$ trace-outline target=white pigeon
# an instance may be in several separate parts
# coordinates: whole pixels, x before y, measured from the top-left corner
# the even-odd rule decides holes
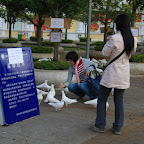
[[[96,68],[96,71],[100,74],[104,73],[103,72],[103,70],[98,68]]]
[[[41,62],[42,61],[48,61],[48,59],[47,58],[44,58],[37,60]]]
[[[37,93],[39,93],[41,91],[42,93],[42,95],[47,95],[49,93],[44,91],[37,89]]]
[[[97,98],[95,99],[84,102],[84,104],[89,104],[94,106],[95,109],[97,106],[97,101],[98,99]],[[106,112],[108,108],[109,107],[109,103],[107,101],[106,104]]]
[[[56,103],[60,101],[51,95],[50,96],[50,91],[46,98],[44,102]]]
[[[110,94],[113,96],[114,94],[114,89],[113,87]]]
[[[60,101],[55,98],[54,97],[56,93],[54,87],[53,83],[51,86],[51,89],[48,94],[44,102],[49,102],[47,101],[52,102],[58,102]]]
[[[67,93],[69,92],[68,88],[67,87],[65,88],[62,89]]]
[[[52,87],[47,84],[47,80],[45,80],[44,83],[41,84],[37,86],[36,87],[43,90],[49,91],[51,88]]]
[[[66,96],[63,90],[62,93],[62,99],[65,103],[66,107],[70,104],[78,102],[77,101],[77,99],[71,99],[67,97]]]
[[[95,59],[93,57],[91,61],[96,62],[94,63],[98,63],[100,62]]]
[[[40,104],[43,98],[41,89],[37,95],[38,101],[40,106]]]
[[[61,91],[63,91],[67,93],[69,92],[68,88],[66,86],[65,88],[61,88]],[[62,82],[61,85],[63,85]]]
[[[107,101],[106,104],[106,112],[108,108],[109,107],[109,103]]]
[[[52,106],[56,109],[56,113],[58,110],[62,110],[61,109],[64,105],[64,101],[62,99],[61,101],[54,103],[47,103]]]
[[[97,106],[97,101],[98,99],[97,98],[95,99],[84,102],[84,104],[89,104],[94,106],[95,109]]]
[[[107,62],[106,59],[101,59],[103,60],[99,60],[103,66],[106,66]]]

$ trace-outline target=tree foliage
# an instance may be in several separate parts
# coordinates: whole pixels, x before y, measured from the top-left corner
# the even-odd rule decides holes
[[[7,5],[5,6],[1,5],[0,10],[0,17],[4,19],[6,23],[7,21],[9,25],[9,38],[11,38],[11,29],[13,23],[14,25],[18,17],[18,15],[13,8],[14,7],[9,6],[11,5]],[[2,4],[2,1],[0,1],[0,4]]]
[[[132,15],[131,16],[131,25],[133,28],[136,18],[136,11],[140,11],[139,12],[143,10],[144,8],[144,0],[127,0],[127,1],[131,6],[132,7],[131,10]]]
[[[108,19],[112,20],[111,21],[111,22],[115,22],[114,21],[117,15],[122,14],[120,13],[124,13],[130,16],[131,16],[131,9],[130,5],[126,4],[123,3],[123,0],[102,0],[98,3],[93,3],[92,16],[92,22],[97,22],[99,21],[105,25],[104,41],[105,42],[106,42],[107,36],[107,29]],[[114,30],[114,27],[113,28]]]

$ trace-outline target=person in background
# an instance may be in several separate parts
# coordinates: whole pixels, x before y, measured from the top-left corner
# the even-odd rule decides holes
[[[110,39],[104,46],[102,53],[105,56],[110,56],[110,61],[118,55],[125,49],[126,51],[116,60],[107,67],[104,71],[100,84],[101,85],[100,90],[98,97],[97,111],[97,115],[95,125],[90,128],[93,130],[99,132],[104,132],[105,127],[106,123],[106,102],[110,93],[112,88],[114,88],[114,95],[115,115],[115,120],[112,126],[112,129],[114,133],[118,135],[121,134],[121,130],[123,126],[124,120],[124,114],[123,97],[125,90],[129,88],[130,86],[130,72],[129,59],[134,52],[136,51],[137,44],[137,40],[134,36],[133,38],[130,28],[130,22],[128,16],[124,14],[120,14],[122,15],[117,16],[116,20],[115,20],[117,32],[113,35],[110,38]]]
[[[111,31],[107,33],[107,41],[108,41],[113,33],[112,31]]]
[[[89,75],[94,78],[94,77],[91,72],[91,75],[90,72],[94,70],[93,66],[90,65],[95,65],[96,68],[97,66],[97,64],[87,59],[83,58],[79,58],[77,53],[75,51],[71,51],[69,52],[68,52],[66,56],[66,60],[71,64],[68,71],[68,77],[66,82],[65,83],[58,86],[59,88],[63,88],[68,87],[68,89],[71,93],[72,92],[81,98],[83,98],[85,95],[86,94],[91,98],[89,99],[94,99],[96,98],[91,90],[91,84],[88,82],[87,78]],[[75,83],[71,84],[72,78],[74,74],[76,77],[77,83]]]

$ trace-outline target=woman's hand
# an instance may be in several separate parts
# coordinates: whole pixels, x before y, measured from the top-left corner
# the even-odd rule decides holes
[[[86,72],[86,76],[89,76],[90,72]]]
[[[63,84],[62,84],[57,87],[62,88],[67,87]]]

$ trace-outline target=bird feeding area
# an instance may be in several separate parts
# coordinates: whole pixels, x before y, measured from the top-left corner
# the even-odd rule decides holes
[[[0,80],[1,78],[0,85],[0,125],[7,124],[11,124],[39,115],[39,108],[37,96],[36,85],[35,81],[33,63],[31,49],[30,47],[23,47],[19,48],[1,48],[0,51],[0,68],[1,66],[0,73]]]

